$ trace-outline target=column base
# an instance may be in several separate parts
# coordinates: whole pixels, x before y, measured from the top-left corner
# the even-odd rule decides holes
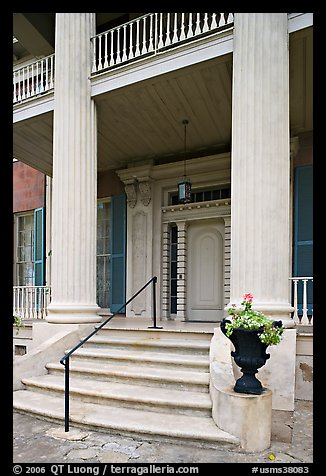
[[[65,304],[59,305],[51,303],[48,307],[48,315],[45,320],[50,323],[67,324],[77,324],[94,323],[101,322],[102,318],[98,313],[100,311],[100,307],[96,305],[73,305]]]

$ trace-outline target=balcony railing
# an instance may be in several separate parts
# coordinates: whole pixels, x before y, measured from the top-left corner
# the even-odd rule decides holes
[[[233,25],[233,13],[150,13],[95,36],[91,40],[93,53],[92,74],[96,74],[109,68],[115,67],[130,61],[136,59],[150,55],[154,55],[158,52],[201,37],[229,27]]]
[[[51,288],[48,286],[13,286],[13,315],[19,316],[23,319],[44,319],[47,315],[47,308],[51,300]]]
[[[292,304],[294,308],[293,319],[297,325],[313,325],[313,277],[293,277],[289,279],[292,281]]]
[[[13,104],[18,103],[26,99],[31,98],[44,93],[54,88],[54,54],[53,54],[28,65],[13,72]]]

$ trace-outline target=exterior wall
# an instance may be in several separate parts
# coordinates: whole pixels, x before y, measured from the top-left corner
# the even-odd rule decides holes
[[[313,401],[313,334],[299,333],[298,331],[297,338],[296,365],[295,399]]]
[[[100,172],[98,173],[97,182],[97,198],[99,199],[121,194],[125,191],[123,183],[121,182],[119,178],[114,171],[108,170],[110,171]]]
[[[13,163],[13,213],[16,213],[31,210],[45,206],[44,199],[44,188],[45,178],[44,174],[21,162],[18,161]]]
[[[305,165],[309,165],[313,164],[313,132],[303,133],[298,136],[298,148],[297,152],[294,157],[293,162],[294,167]]]

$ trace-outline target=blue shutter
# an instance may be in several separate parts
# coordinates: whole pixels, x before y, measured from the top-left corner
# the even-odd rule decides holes
[[[39,208],[34,210],[34,286],[43,286],[45,283],[45,263],[44,254],[45,250],[44,246],[45,246],[44,240],[45,226],[44,227],[45,215],[44,208]]]
[[[110,270],[111,282],[110,305],[110,312],[116,312],[124,304],[126,299],[125,294],[126,242],[126,197],[124,193],[123,195],[113,196],[111,203],[111,251]]]
[[[313,276],[313,165],[296,167],[295,172],[295,180],[294,184],[295,190],[294,217],[294,276],[304,276],[306,277]],[[312,282],[308,282],[308,298],[308,314],[311,314],[313,305],[313,289]],[[302,283],[299,283],[298,290],[299,310],[302,314]]]

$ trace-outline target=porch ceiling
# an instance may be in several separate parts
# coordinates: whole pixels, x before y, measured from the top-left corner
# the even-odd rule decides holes
[[[187,131],[187,151],[191,151],[192,155],[218,151],[222,152],[230,150],[231,130],[231,88],[232,54],[185,68],[126,87],[96,97],[98,120],[98,170],[123,167],[129,162],[137,163],[138,161],[151,159],[158,163],[165,161],[175,160],[184,154],[184,132],[183,119],[189,119]]]
[[[53,152],[53,111],[45,113],[13,124],[13,157],[46,174],[52,176]]]

